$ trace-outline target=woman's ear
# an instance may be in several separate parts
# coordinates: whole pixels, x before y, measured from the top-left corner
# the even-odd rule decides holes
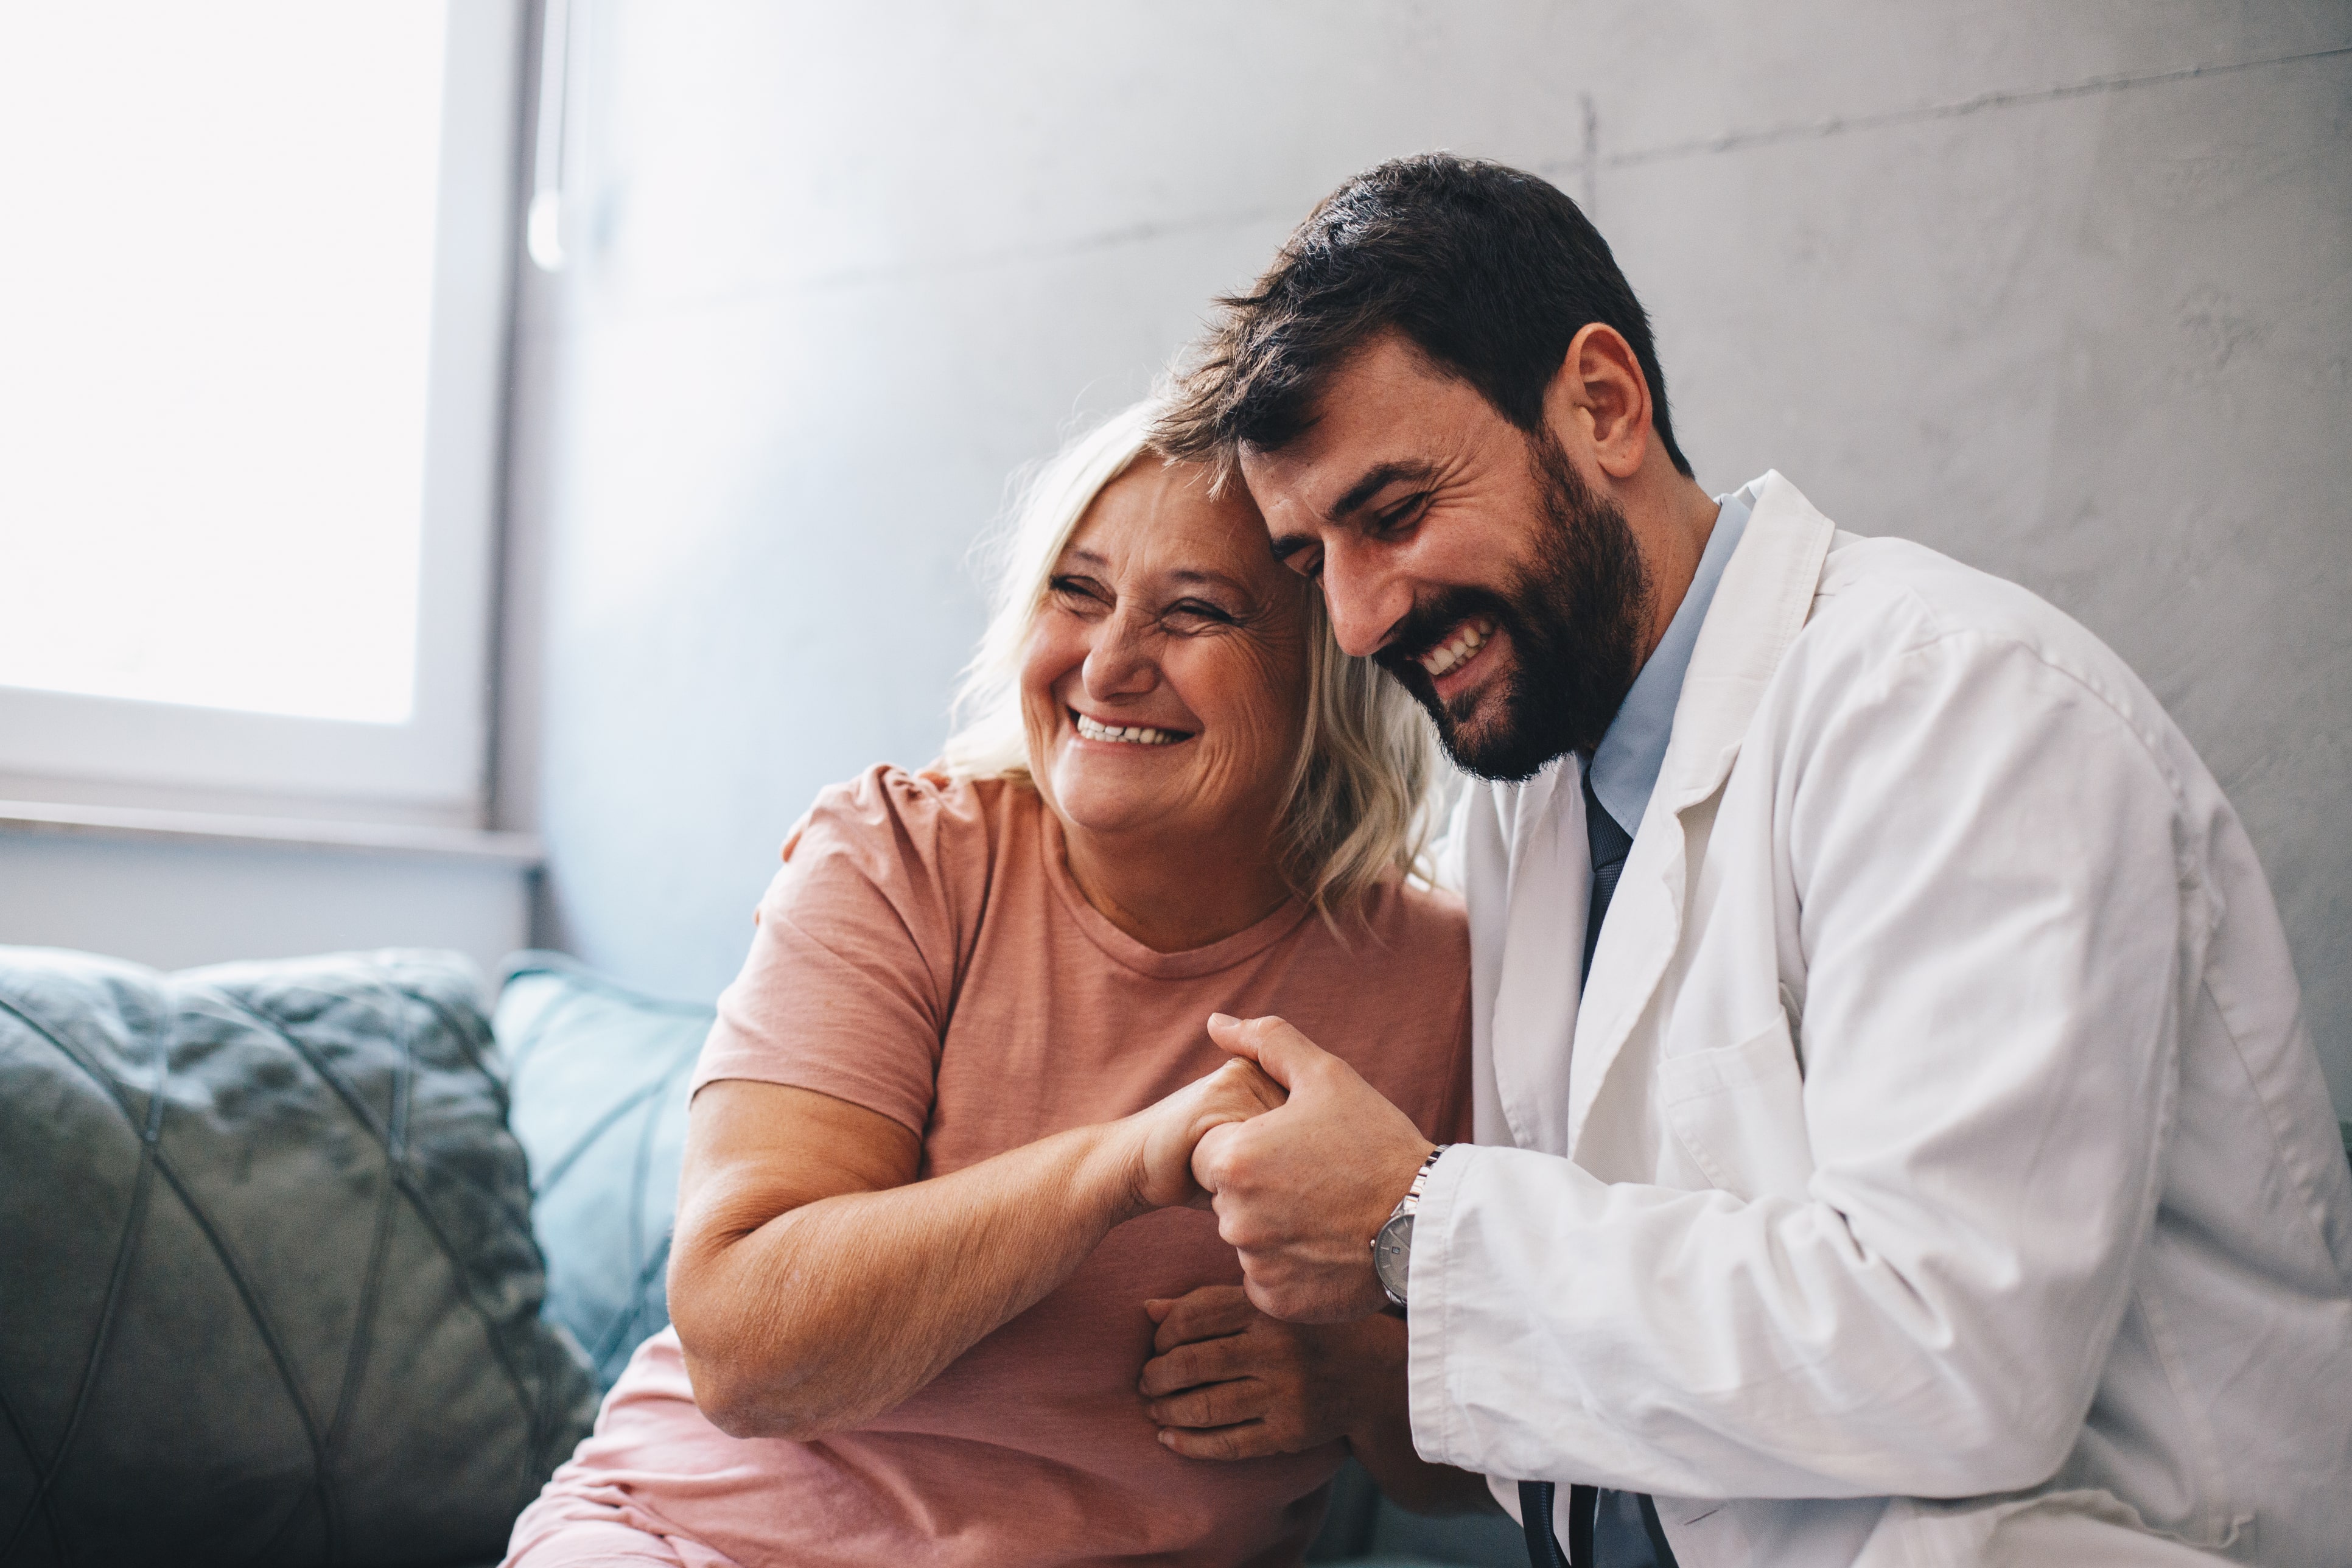
[[[1630,344],[1614,328],[1595,321],[1580,329],[1571,342],[1546,395],[1546,421],[1567,451],[1587,450],[1593,463],[1614,479],[1630,479],[1641,468],[1651,441],[1652,404],[1646,378]]]

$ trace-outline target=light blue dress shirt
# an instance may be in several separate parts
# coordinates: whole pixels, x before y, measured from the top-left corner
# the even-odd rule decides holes
[[[1628,835],[1636,834],[1660,773],[1671,735],[1675,712],[1697,637],[1725,568],[1744,531],[1752,507],[1743,490],[1717,498],[1720,510],[1690,584],[1662,638],[1642,668],[1588,765],[1595,796]]]

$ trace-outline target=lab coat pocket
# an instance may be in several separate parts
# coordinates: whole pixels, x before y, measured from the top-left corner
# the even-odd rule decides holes
[[[1732,1046],[1664,1057],[1659,1066],[1660,1105],[1674,1133],[1707,1180],[1719,1188],[1749,1199],[1769,1194],[1802,1197],[1812,1170],[1802,1099],[1802,1081],[1786,1016],[1776,1010],[1771,1022],[1747,1040]]]

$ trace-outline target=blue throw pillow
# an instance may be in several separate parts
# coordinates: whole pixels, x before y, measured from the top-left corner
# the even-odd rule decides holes
[[[663,1001],[637,994],[560,954],[527,952],[509,960],[494,1024],[511,1075],[510,1124],[528,1153],[533,1176],[533,1222],[549,1267],[546,1316],[570,1331],[590,1356],[601,1388],[610,1388],[639,1342],[668,1325],[665,1278],[685,1135],[688,1080],[715,1014],[711,1007]]]
[[[529,1226],[524,1155],[505,1124],[505,1095],[474,969],[456,954],[379,952],[168,973],[82,953],[0,947],[0,1563],[425,1563],[496,1558],[516,1514],[584,1433],[594,1410],[589,1376],[540,1313],[543,1273]]]

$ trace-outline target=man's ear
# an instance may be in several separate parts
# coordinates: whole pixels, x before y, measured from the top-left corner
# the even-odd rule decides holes
[[[1581,328],[1571,341],[1546,395],[1545,416],[1555,436],[1571,453],[1580,446],[1591,451],[1591,460],[1613,479],[1628,480],[1640,470],[1651,443],[1652,404],[1645,376],[1630,344],[1614,328],[1594,321]]]

